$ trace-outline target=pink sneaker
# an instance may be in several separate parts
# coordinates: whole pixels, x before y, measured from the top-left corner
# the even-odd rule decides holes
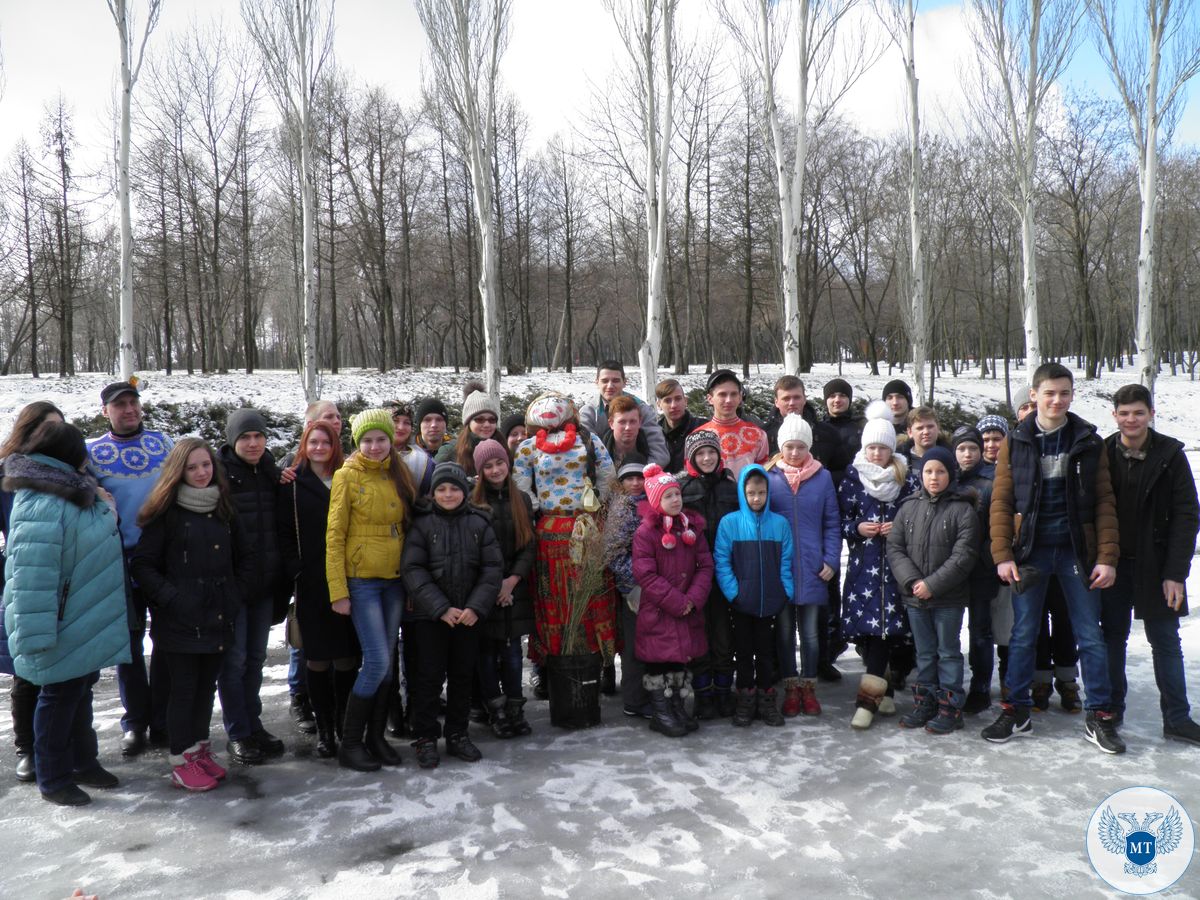
[[[195,755],[200,766],[204,772],[212,778],[218,781],[224,780],[227,774],[226,769],[219,765],[212,756],[211,751],[211,742],[206,740],[199,742],[199,749]]]
[[[199,750],[191,752],[185,752],[182,756],[182,763],[176,762],[181,758],[172,756],[171,760],[174,765],[172,773],[172,783],[176,786],[191,791],[201,792],[211,790],[217,787],[217,781],[206,773],[201,766],[198,756]]]

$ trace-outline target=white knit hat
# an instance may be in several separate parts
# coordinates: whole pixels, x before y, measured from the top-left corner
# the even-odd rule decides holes
[[[781,449],[785,443],[791,441],[801,441],[808,449],[812,447],[813,438],[811,426],[806,422],[800,414],[790,413],[784,419],[778,431],[777,440],[778,445]]]
[[[885,403],[877,400],[868,405],[866,412],[868,420],[864,427],[861,438],[861,445],[864,449],[871,444],[879,444],[887,447],[894,452],[896,448],[896,437],[891,412]]]

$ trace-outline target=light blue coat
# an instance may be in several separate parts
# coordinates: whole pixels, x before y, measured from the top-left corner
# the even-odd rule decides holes
[[[97,500],[94,480],[73,470],[69,465],[44,455],[12,456],[5,463],[4,488],[16,492],[9,527],[5,569],[4,616],[16,674],[37,685],[47,685],[81,677],[116,664],[131,661],[121,537],[115,517],[106,503]]]

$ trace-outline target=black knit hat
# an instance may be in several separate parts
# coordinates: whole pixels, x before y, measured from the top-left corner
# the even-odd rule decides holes
[[[525,414],[522,412],[509,415],[503,418],[499,429],[506,441],[515,427],[525,427]]]
[[[460,488],[464,494],[470,493],[470,485],[468,477],[464,469],[455,462],[443,462],[437,464],[434,469],[431,482],[431,492],[444,483],[451,483]]]
[[[824,385],[823,392],[823,397],[826,401],[832,395],[836,393],[844,394],[849,400],[853,401],[853,388],[847,381],[841,378],[833,378]]]
[[[970,426],[961,426],[954,431],[951,440],[951,449],[956,450],[959,445],[963,443],[975,443],[981,450],[983,446],[982,437],[978,430]]]
[[[717,385],[729,381],[736,383],[740,389],[742,385],[741,381],[731,369],[724,368],[718,369],[711,374],[707,380],[705,390],[706,393],[711,392]]]
[[[882,392],[881,399],[886,400],[888,396],[895,393],[899,393],[906,397],[909,407],[912,408],[913,404],[913,397],[911,388],[908,383],[901,379],[894,379],[885,384]]]
[[[66,463],[76,469],[80,468],[87,459],[87,453],[82,433],[74,426],[64,422],[45,421],[36,429],[21,449],[24,454],[41,454]]]
[[[416,406],[414,418],[412,423],[414,427],[419,430],[420,424],[427,415],[434,414],[440,415],[444,420],[448,421],[448,413],[445,405],[440,399],[433,397],[420,399]]]
[[[238,438],[242,435],[249,432],[259,432],[265,436],[267,432],[267,426],[264,418],[258,410],[251,408],[243,408],[232,411],[228,416],[225,434],[227,443],[231,446],[235,445]]]

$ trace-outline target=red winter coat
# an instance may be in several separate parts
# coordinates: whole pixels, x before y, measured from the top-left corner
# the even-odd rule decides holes
[[[703,608],[708,599],[714,572],[714,566],[708,543],[703,534],[704,521],[697,513],[687,510],[689,525],[696,535],[695,543],[687,545],[682,538],[682,529],[677,516],[672,531],[676,539],[675,548],[668,550],[663,545],[662,517],[651,510],[646,514],[634,537],[632,554],[634,578],[642,590],[636,625],[635,655],[641,662],[686,663],[705,654],[707,649]],[[692,609],[687,613],[683,612],[690,601]]]

